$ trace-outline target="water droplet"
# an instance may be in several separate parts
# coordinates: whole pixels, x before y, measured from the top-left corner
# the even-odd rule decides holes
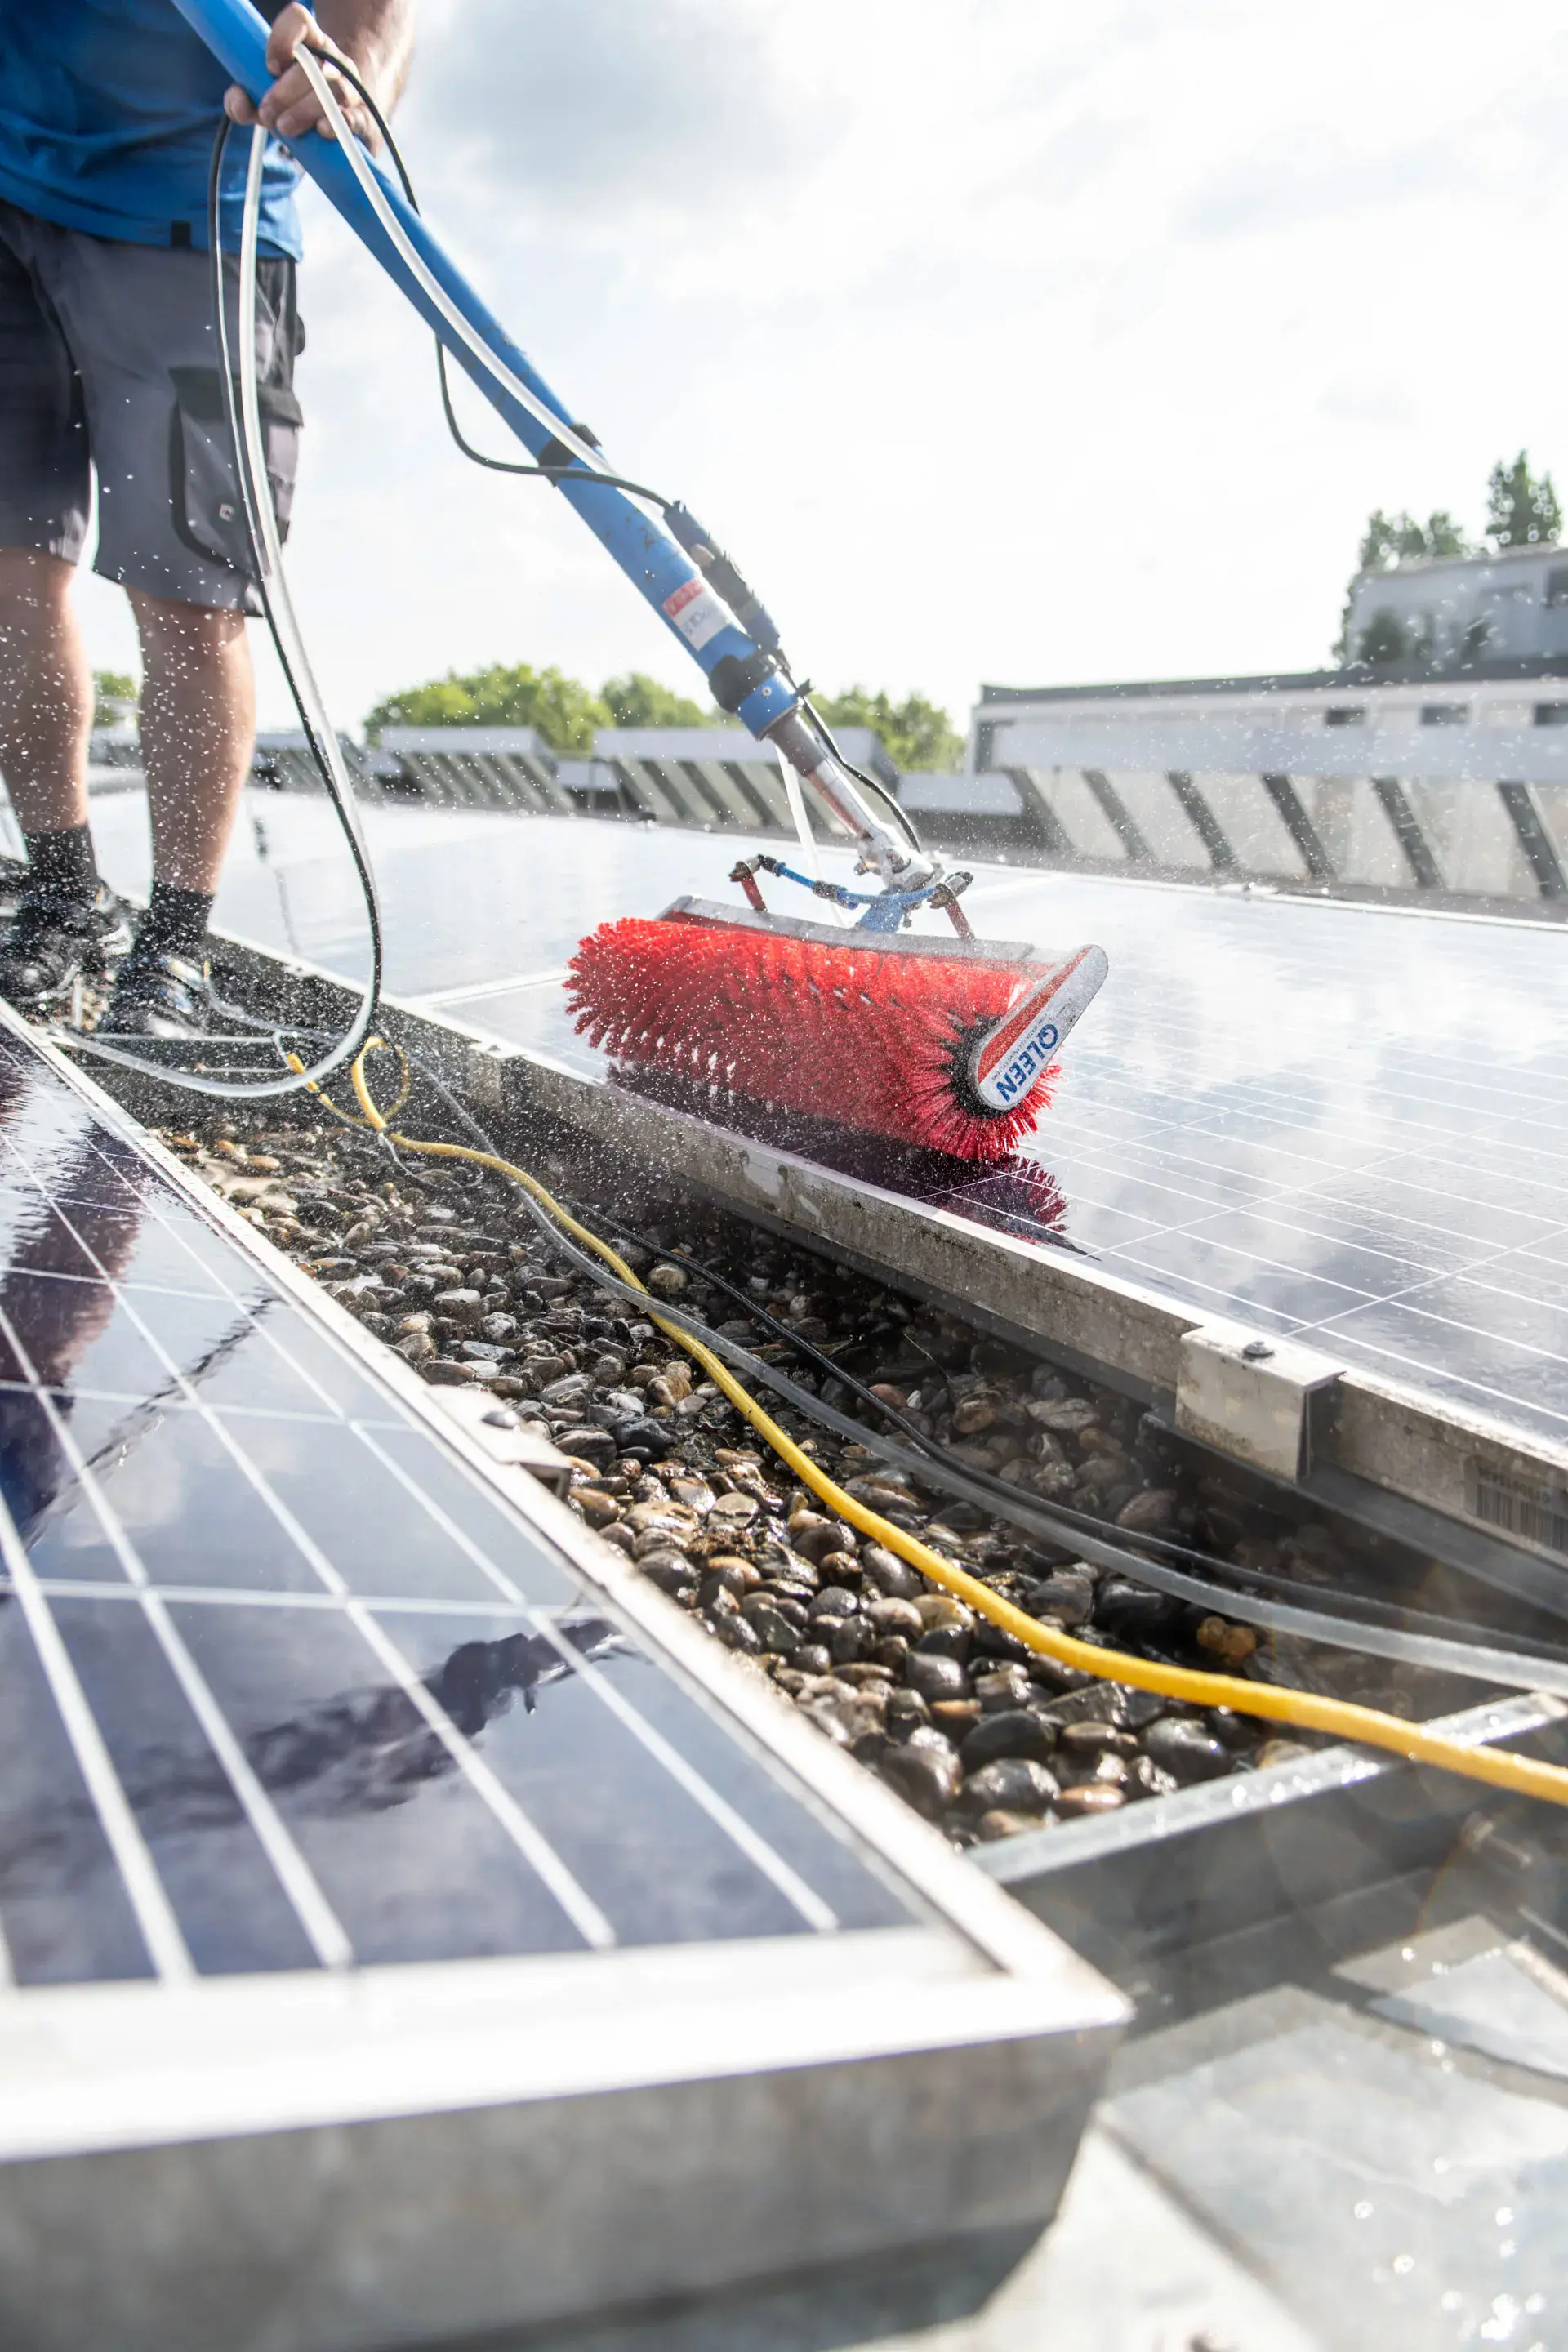
[[[1401,2254],[1394,2258],[1392,2266],[1394,2273],[1402,2276],[1409,2273],[1415,2267],[1414,2257],[1408,2254]]]
[[[1494,2217],[1496,2224],[1500,2228],[1509,2226],[1514,2220],[1513,2209],[1504,2207],[1497,2210]]]
[[[1353,2217],[1362,2221],[1372,2216],[1374,2209],[1373,2203],[1369,2200],[1363,2200],[1357,2202],[1352,2209]]]

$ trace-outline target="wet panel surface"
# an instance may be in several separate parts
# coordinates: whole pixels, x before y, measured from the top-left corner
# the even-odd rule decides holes
[[[34,1983],[603,1948],[902,1923],[909,1908],[815,1806],[616,1626],[563,1559],[432,1434],[351,1346],[321,1326],[26,1045],[0,1036],[0,1980]]]
[[[977,930],[1060,950],[1093,938],[1109,950],[1111,979],[1069,1047],[1057,1096],[1010,1187],[956,1169],[797,1132],[791,1146],[1015,1233],[1090,1250],[1106,1267],[1197,1309],[1276,1332],[1299,1331],[1331,1353],[1540,1434],[1568,1436],[1568,1318],[1556,1286],[1524,1294],[1485,1270],[1502,1253],[1568,1258],[1568,969],[1560,931],[1545,927],[980,865],[966,905]],[[683,890],[720,897],[743,840],[585,821],[377,809],[369,817],[387,904],[391,986],[478,1030],[596,1073],[603,1063],[572,1034],[556,974],[579,937],[609,916],[656,912]],[[259,794],[268,861],[250,843],[226,879],[218,916],[237,930],[351,973],[363,961],[352,880],[319,804]],[[109,863],[133,865],[141,811],[129,800],[106,805]],[[1421,1283],[1463,1276],[1465,1312],[1422,1314]],[[1029,1171],[1059,1191],[1059,1211],[1028,1199]],[[842,853],[823,852],[826,872],[846,867]]]

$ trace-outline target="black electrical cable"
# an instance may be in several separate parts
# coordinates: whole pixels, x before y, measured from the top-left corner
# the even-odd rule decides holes
[[[856,781],[880,801],[893,816],[905,838],[916,854],[923,854],[923,846],[912,821],[890,790],[881,782],[850,761],[840,748],[826,720],[805,689],[795,686],[803,706],[832,755]],[[793,685],[796,684],[786,667],[784,674]]]
[[[1359,1595],[1335,1595],[1338,1603],[1370,1613],[1362,1619],[1300,1605],[1300,1585],[1227,1563],[1050,1505],[1031,1507],[1003,1482],[987,1481],[915,1431],[926,1453],[915,1456],[838,1411],[688,1311],[626,1283],[569,1237],[524,1188],[510,1186],[547,1244],[590,1282],[645,1317],[654,1311],[727,1359],[753,1381],[773,1390],[805,1418],[862,1444],[911,1483],[933,1487],[1008,1520],[1028,1534],[1187,1602],[1306,1640],[1384,1657],[1392,1662],[1526,1687],[1558,1687],[1568,1696],[1568,1651],[1520,1643],[1501,1651],[1476,1640],[1480,1628],[1424,1612],[1402,1611]],[[1272,1603],[1147,1559],[1129,1545],[1157,1545],[1211,1570],[1283,1591],[1289,1599]],[[422,1059],[397,1045],[389,1048],[423,1078],[480,1149],[498,1160],[504,1157],[458,1097]],[[730,1291],[754,1315],[775,1321],[721,1276],[671,1251],[654,1254]],[[411,1177],[388,1135],[376,1139],[403,1176]],[[310,1038],[322,1034],[293,1027],[272,1032],[280,1052],[285,1035]],[[361,1125],[321,1095],[325,1108],[358,1132]],[[776,1325],[791,1345],[814,1353],[811,1343]],[[818,1357],[835,1378],[847,1378],[830,1358]],[[878,1409],[895,1411],[866,1391]],[[631,1229],[600,1219],[624,1234]],[[1428,1654],[1411,1654],[1418,1642]]]
[[[79,1037],[79,1046],[114,1064],[218,1100],[238,1103],[276,1098],[303,1089],[341,1066],[371,1029],[380,1000],[384,947],[375,882],[352,820],[343,806],[310,701],[300,680],[275,607],[255,501],[270,495],[267,485],[253,480],[238,411],[239,397],[227,330],[221,208],[223,163],[232,125],[225,115],[215,134],[208,170],[207,216],[212,297],[221,383],[240,504],[256,584],[275,650],[301,723],[309,750],[342,824],[363,900],[370,933],[371,973],[363,1002],[348,1029],[336,1038],[327,1034],[328,1055],[314,1069],[279,1079],[230,1083],[132,1053],[89,1034]],[[231,1049],[247,1041],[220,1032],[179,1041],[194,1047],[219,1044]],[[221,1018],[232,1017],[232,1010],[209,988],[209,1001]],[[243,302],[248,290],[241,281],[238,297]]]
[[[650,487],[614,474],[584,468],[578,460],[563,466],[527,465],[496,458],[474,447],[466,438],[457,419],[451,397],[446,347],[438,335],[435,341],[441,402],[449,435],[464,456],[485,468],[513,476],[545,479],[551,482],[598,483],[648,500],[668,515],[675,503]],[[409,208],[418,215],[420,208],[410,175],[384,113],[362,78],[341,58],[331,59],[331,68],[358,93],[379,133],[396,171]]]
[[[594,481],[649,500],[668,518],[677,504],[652,488],[616,475],[588,470],[577,463],[556,467],[501,460],[479,450],[464,436],[452,401],[445,345],[438,334],[435,339],[439,391],[445,418],[451,439],[469,460],[488,469],[515,477],[546,479],[552,483]],[[829,751],[846,771],[883,805],[915,854],[924,854],[917,829],[893,793],[881,782],[850,761],[841,751],[825,718],[805,690],[799,688],[781,657],[781,667]],[[412,180],[386,117],[363,79],[343,61],[334,60],[335,68],[359,95],[376,127],[400,180],[406,201],[416,215],[420,209]]]
[[[644,1315],[653,1307],[819,1423],[881,1455],[904,1474],[1004,1518],[1058,1548],[1100,1549],[1125,1574],[1201,1605],[1236,1613],[1252,1596],[1210,1580],[1215,1576],[1243,1581],[1278,1596],[1304,1638],[1328,1638],[1307,1629],[1306,1618],[1344,1633],[1355,1626],[1474,1646],[1480,1629],[1468,1622],[1353,1593],[1334,1593],[1335,1612],[1300,1606],[1302,1593],[1320,1599],[1319,1589],[1269,1572],[1246,1569],[1167,1538],[1132,1532],[1065,1505],[1026,1503],[1015,1486],[962,1462],[808,1341],[712,1269],[678,1253],[654,1247],[644,1236],[594,1210],[595,1222],[723,1290],[786,1343],[897,1424],[921,1450],[913,1456],[807,1391],[690,1313],[624,1285],[590,1255],[578,1248],[521,1187],[512,1188],[544,1237],[584,1276]],[[499,1160],[504,1156],[455,1094],[419,1056],[397,1047],[479,1147]],[[1568,1669],[1568,1650],[1510,1638],[1510,1654]],[[1180,1565],[1168,1567],[1142,1557],[1148,1548]],[[1185,1572],[1190,1566],[1205,1571],[1203,1580]]]
[[[737,1301],[748,1316],[907,1434],[921,1450],[918,1459],[906,1454],[683,1310],[660,1301],[658,1310],[780,1393],[807,1416],[864,1443],[902,1469],[1060,1544],[1064,1532],[1121,1556],[1133,1573],[1152,1564],[1127,1550],[1128,1530],[1065,1505],[1037,1510],[1020,1503],[1016,1489],[975,1465],[962,1465],[907,1416],[714,1270],[670,1251],[658,1251],[667,1261],[690,1269]],[[454,440],[467,457],[491,470],[542,478],[596,481],[648,499],[668,512],[671,502],[647,486],[574,466],[522,466],[489,457],[466,442],[452,409],[444,344],[436,338],[443,411]],[[219,203],[221,165],[229,127],[226,119],[215,141],[209,176],[209,226],[216,310],[233,431],[233,399],[223,307],[223,259]],[[520,1195],[544,1237],[594,1282],[647,1312],[649,1301],[575,1246],[525,1192]],[[1294,1595],[1298,1582],[1230,1564],[1159,1536],[1137,1534],[1137,1545],[1247,1582]],[[882,782],[847,761],[818,708],[802,692],[801,701],[835,759],[887,808],[913,848],[921,847],[909,815]],[[330,769],[281,640],[266,586],[266,567],[252,546],[265,614],[313,757],[331,790]],[[1428,1625],[1473,1641],[1476,1628],[1429,1612],[1400,1610],[1359,1594],[1336,1596],[1374,1622],[1380,1617]],[[419,209],[411,179],[384,115],[358,73],[339,59],[335,69],[358,93],[384,139],[412,210]],[[499,1159],[495,1145],[435,1074],[412,1055],[410,1061],[480,1146]],[[214,996],[223,1013],[264,1031],[279,1052],[285,1037],[320,1039],[324,1033],[264,1023]],[[1222,1606],[1244,1597],[1166,1570],[1159,1581],[1188,1588],[1193,1597]],[[361,871],[379,970],[379,915],[373,878]],[[1568,1662],[1568,1652],[1534,1651],[1542,1662]],[[630,1229],[601,1217],[600,1221],[626,1237]],[[1323,1612],[1293,1612],[1332,1623]],[[234,1088],[230,1099],[263,1090]],[[178,1081],[180,1073],[164,1068],[156,1073]],[[235,433],[237,470],[242,461]]]
[[[1300,1638],[1376,1656],[1429,1672],[1449,1672],[1484,1682],[1568,1691],[1568,1653],[1493,1648],[1476,1640],[1474,1628],[1461,1627],[1458,1640],[1350,1621],[1328,1612],[1255,1600],[1145,1559],[1128,1549],[1129,1538],[1114,1543],[1064,1527],[1048,1507],[1031,1510],[1014,1500],[1005,1515],[1028,1533],[1191,1603]],[[995,1510],[970,1477],[905,1452],[800,1388],[782,1373],[689,1313],[622,1281],[564,1234],[541,1204],[521,1186],[513,1189],[549,1246],[599,1287],[646,1315],[651,1311],[695,1337],[760,1384],[771,1389],[805,1416],[865,1444],[909,1479]],[[1412,1654],[1419,1643],[1426,1655]]]
[[[1278,1597],[1295,1618],[1343,1628],[1348,1622],[1457,1643],[1473,1643],[1483,1629],[1467,1621],[1352,1592],[1335,1593],[1336,1612],[1300,1609],[1302,1596],[1316,1601],[1321,1589],[1272,1572],[1244,1567],[1158,1535],[1132,1531],[1064,1504],[1028,1505],[1015,1486],[958,1458],[807,1339],[779,1319],[715,1269],[686,1255],[651,1244],[645,1236],[595,1208],[584,1211],[607,1231],[698,1276],[734,1299],[750,1318],[904,1432],[921,1450],[918,1458],[890,1444],[686,1310],[658,1301],[658,1310],[785,1398],[803,1414],[877,1453],[903,1472],[1059,1546],[1099,1546],[1127,1573],[1182,1598],[1235,1613],[1253,1597],[1250,1587]],[[597,1260],[577,1249],[521,1188],[512,1187],[546,1239],[590,1280],[646,1314],[656,1302],[618,1281]],[[426,1082],[479,1147],[499,1160],[502,1156],[493,1139],[423,1059],[399,1045],[390,1048]],[[1568,1649],[1510,1636],[1512,1654],[1568,1667]],[[381,1136],[379,1147],[403,1177],[425,1190],[434,1189],[403,1160],[390,1137]],[[285,1037],[317,1040],[323,1033],[293,1027],[268,1031],[281,1054]],[[321,1094],[322,1104],[341,1123],[360,1131],[362,1126]],[[1178,1565],[1165,1568],[1142,1557],[1150,1549]],[[268,1026],[237,1006],[232,1014],[260,1028]],[[1205,1570],[1205,1580],[1182,1572],[1190,1568]],[[476,1171],[473,1190],[482,1190],[483,1171]]]
[[[1006,1517],[1019,1502],[1020,1489],[984,1468],[963,1462],[839,1362],[773,1314],[713,1267],[681,1252],[659,1248],[595,1205],[574,1204],[568,1195],[566,1202],[602,1229],[691,1273],[737,1302],[747,1316],[907,1435],[931,1464],[963,1478],[972,1498],[982,1492],[994,1513]],[[1241,1566],[1161,1535],[1126,1530],[1114,1522],[1052,1500],[1049,1512],[1080,1532],[1148,1548],[1178,1565],[1189,1565],[1289,1600],[1320,1590],[1298,1580]],[[1478,1629],[1465,1621],[1354,1593],[1334,1594],[1336,1607],[1364,1615],[1367,1622],[1458,1638],[1472,1638]],[[1540,1654],[1568,1661],[1568,1652],[1542,1643]],[[937,1378],[945,1377],[932,1360]]]

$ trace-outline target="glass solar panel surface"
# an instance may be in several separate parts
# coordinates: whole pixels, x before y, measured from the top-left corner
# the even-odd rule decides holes
[[[569,1564],[380,1379],[27,1045],[5,1034],[0,1048],[0,1963],[16,1984],[216,1974],[772,1937],[907,1922],[908,1907],[795,1787],[611,1620]]]
[[[1058,1234],[1129,1279],[1203,1313],[1305,1339],[1331,1357],[1541,1436],[1568,1440],[1568,950],[1561,928],[974,864],[967,906],[977,931],[1061,948],[1097,939],[1110,955],[1110,982],[1070,1044],[1055,1106],[1042,1119],[1028,1156],[1063,1196]],[[604,1067],[566,1021],[558,975],[576,940],[603,919],[657,910],[684,890],[723,898],[727,868],[745,843],[630,824],[373,810],[370,825],[387,909],[390,987],[476,1029],[593,1072]],[[321,804],[257,793],[270,863],[250,843],[226,882],[218,916],[237,930],[350,973],[363,963],[352,882]],[[1028,1234],[1034,1224],[1014,1179],[952,1181],[881,1160],[876,1178]],[[145,819],[130,798],[94,813],[127,873]],[[823,851],[825,871],[847,871],[843,856]]]

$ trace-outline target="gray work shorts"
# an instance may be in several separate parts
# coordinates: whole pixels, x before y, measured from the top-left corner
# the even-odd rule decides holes
[[[0,199],[0,547],[39,550],[76,562],[87,540],[92,473],[99,490],[97,572],[163,598],[213,609],[259,612],[224,410],[207,256],[200,251],[104,239],[43,220]],[[272,258],[258,264],[257,335],[260,403],[274,502],[284,531],[293,491],[301,415],[291,386],[294,361],[301,343],[292,261]],[[230,349],[237,356],[236,265],[229,264]]]

